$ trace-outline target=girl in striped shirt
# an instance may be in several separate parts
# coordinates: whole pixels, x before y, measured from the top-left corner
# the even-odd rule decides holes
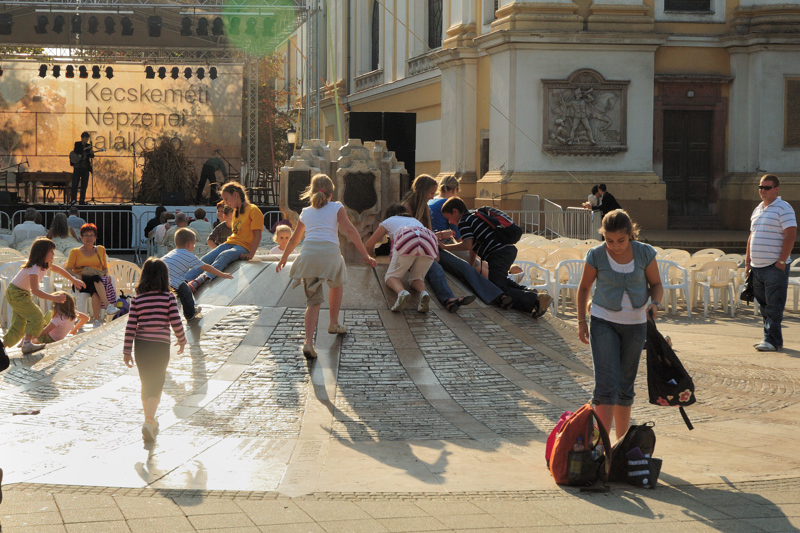
[[[139,284],[136,288],[136,295],[131,301],[128,321],[125,333],[123,353],[125,365],[132,368],[134,361],[131,352],[134,351],[136,364],[142,384],[142,400],[145,418],[142,428],[144,442],[153,442],[158,431],[158,423],[155,416],[160,400],[170,356],[170,324],[177,338],[178,354],[183,353],[186,341],[175,297],[170,291],[168,267],[161,259],[149,258],[143,265]]]

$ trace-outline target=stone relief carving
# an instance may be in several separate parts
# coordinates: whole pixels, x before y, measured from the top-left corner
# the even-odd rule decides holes
[[[565,80],[543,80],[544,108],[544,136],[543,149],[549,152],[567,155],[607,155],[627,150],[626,138],[627,128],[627,95],[628,81],[606,81],[602,75],[592,69],[583,69],[573,73]]]

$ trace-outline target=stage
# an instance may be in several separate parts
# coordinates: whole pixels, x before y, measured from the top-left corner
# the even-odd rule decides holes
[[[121,254],[128,253],[137,255],[147,249],[147,240],[143,233],[144,228],[149,220],[153,218],[157,204],[109,203],[95,203],[97,204],[78,205],[79,216],[87,222],[95,224],[98,228],[98,244],[105,246],[109,252]],[[0,204],[0,228],[10,230],[16,225],[23,222],[25,210],[29,207],[34,207],[43,217],[42,223],[47,229],[56,213],[67,213],[71,206],[66,204],[52,203],[13,203],[11,204]],[[194,218],[194,211],[201,206],[206,212],[206,219],[210,222],[216,221],[216,209],[214,205],[164,205],[171,212],[181,211],[188,214],[190,218]],[[265,217],[265,226],[269,228],[282,217],[277,205],[258,206]]]

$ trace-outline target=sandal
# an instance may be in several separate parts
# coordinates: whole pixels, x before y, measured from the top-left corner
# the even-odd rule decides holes
[[[461,297],[452,299],[444,303],[447,310],[451,313],[457,312],[460,307],[471,303],[476,299],[475,295],[469,295]]]
[[[504,294],[499,297],[497,302],[499,306],[503,309],[510,309],[512,304],[513,304],[513,299],[509,296]]]
[[[304,355],[306,359],[314,359],[318,356],[313,346],[308,344],[304,344],[302,349],[303,355]]]
[[[335,324],[337,325],[330,325],[328,328],[328,333],[331,334],[346,334],[347,330],[346,326],[339,324]]]

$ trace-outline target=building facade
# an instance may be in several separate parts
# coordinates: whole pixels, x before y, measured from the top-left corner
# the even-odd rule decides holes
[[[750,211],[758,200],[756,184],[763,173],[774,173],[782,179],[782,196],[800,209],[800,47],[800,1],[776,0],[330,0],[320,3],[309,18],[313,31],[300,30],[282,50],[287,59],[285,84],[319,82],[319,106],[314,89],[301,104],[314,126],[319,116],[319,137],[327,141],[347,137],[346,112],[403,112],[416,114],[415,174],[456,175],[462,182],[462,196],[478,205],[493,204],[506,209],[520,209],[522,194],[536,194],[567,207],[581,205],[593,184],[603,183],[646,229],[665,229],[670,227],[748,229]]]

